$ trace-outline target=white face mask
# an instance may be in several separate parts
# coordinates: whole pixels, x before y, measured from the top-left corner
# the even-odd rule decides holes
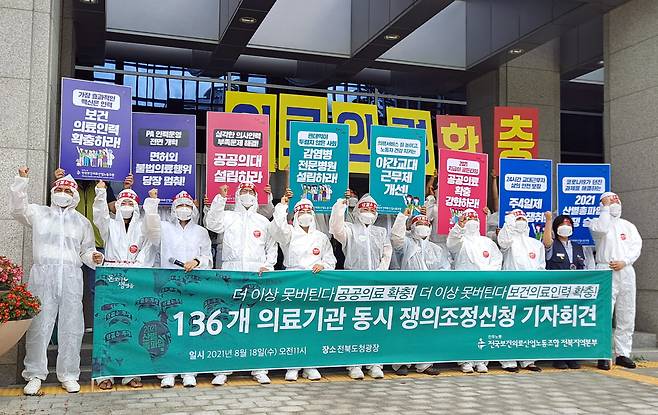
[[[370,212],[361,212],[360,215],[361,221],[366,225],[370,225],[374,223],[376,219],[376,215],[374,213]]]
[[[300,226],[304,227],[308,227],[312,224],[313,220],[313,215],[308,213],[303,213],[305,214],[300,214],[298,217],[298,222]]]
[[[527,221],[523,220],[518,220],[515,222],[515,226],[518,231],[522,233],[524,233],[528,231],[529,230]]]
[[[431,229],[429,226],[425,225],[416,225],[415,228],[415,234],[419,237],[424,239],[430,235]]]
[[[568,225],[560,225],[557,229],[557,234],[562,237],[569,237],[572,235],[573,231],[572,227]]]
[[[354,207],[355,207],[359,199],[352,197],[348,199],[348,206],[353,208]]]
[[[134,207],[130,205],[124,205],[120,206],[120,212],[122,216],[122,218],[127,219],[131,218],[134,212]]]
[[[67,207],[71,204],[73,200],[73,196],[67,193],[63,192],[57,192],[53,194],[52,199],[53,203],[58,206],[63,208]]]
[[[179,207],[181,208],[176,208],[175,212],[178,219],[182,221],[186,221],[191,219],[193,211],[192,208],[188,207]]]
[[[471,220],[467,221],[464,228],[467,233],[472,234],[479,234],[480,229],[480,225],[479,221],[475,220]]]
[[[620,217],[622,212],[622,205],[618,203],[615,203],[610,205],[610,214],[614,217]]]
[[[244,193],[246,194],[240,194],[239,196],[239,200],[242,205],[246,208],[249,208],[255,204],[256,204],[257,199],[255,195],[248,193]]]

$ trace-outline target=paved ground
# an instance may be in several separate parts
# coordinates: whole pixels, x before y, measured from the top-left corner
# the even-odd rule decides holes
[[[497,370],[485,375],[463,375],[454,370],[448,370],[436,378],[417,374],[404,378],[388,374],[384,380],[351,381],[343,374],[331,374],[319,382],[300,381],[294,384],[283,382],[279,375],[272,385],[263,386],[255,385],[250,379],[233,379],[224,387],[213,387],[204,378],[197,388],[161,390],[154,384],[148,384],[141,390],[134,391],[91,392],[87,385],[80,394],[61,393],[58,387],[45,388],[45,395],[40,397],[7,396],[19,394],[20,389],[0,389],[0,414],[79,414],[195,414],[210,413],[226,415],[237,414],[276,414],[302,412],[306,415],[319,414],[452,414],[508,414],[512,415],[599,414],[658,415],[658,362],[648,362],[643,368],[632,371],[616,368],[609,372],[603,372],[590,367],[576,371],[561,371],[546,369],[540,374],[526,372],[511,374]]]

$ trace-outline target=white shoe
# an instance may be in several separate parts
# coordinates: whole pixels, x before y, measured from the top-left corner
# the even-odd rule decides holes
[[[225,384],[227,380],[227,376],[224,374],[219,374],[215,376],[211,382],[213,384],[211,385],[220,386]]]
[[[364,379],[364,374],[361,368],[359,367],[350,367],[349,369],[348,367],[348,372],[349,376],[351,379],[360,380]]]
[[[481,363],[477,363],[475,367],[475,371],[478,373],[488,373],[488,368],[485,364]]]
[[[368,371],[369,376],[373,378],[374,379],[380,379],[384,378],[384,374],[382,370],[379,366],[372,366]]]
[[[285,380],[288,381],[297,381],[298,377],[298,370],[296,369],[289,369],[286,371]]]
[[[40,379],[36,378],[32,378],[26,385],[23,390],[24,395],[31,396],[38,395],[40,391],[42,381]]]
[[[314,381],[319,380],[321,379],[321,375],[319,371],[318,370],[314,368],[309,368],[311,369],[304,369],[303,372],[303,377],[309,380]]]
[[[164,376],[161,380],[161,388],[171,388],[175,386],[175,376],[167,375],[169,376]]]
[[[69,381],[62,382],[61,386],[64,389],[69,393],[78,393],[80,390],[80,386],[78,382],[73,380],[69,380]]]
[[[471,363],[465,363],[461,365],[461,369],[463,373],[473,373],[474,371],[473,367]]]
[[[271,383],[270,379],[267,374],[263,373],[259,373],[252,376],[252,378],[260,384],[269,384]]]
[[[183,386],[187,388],[188,387],[196,387],[197,383],[196,380],[196,376],[187,374],[182,376],[182,378]]]

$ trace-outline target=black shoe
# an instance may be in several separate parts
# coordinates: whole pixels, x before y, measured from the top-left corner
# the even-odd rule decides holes
[[[603,370],[609,370],[611,369],[610,360],[604,359],[606,360],[599,360],[597,366],[598,369]]]
[[[406,365],[401,365],[396,371],[395,369],[395,373],[399,376],[407,376],[408,374],[408,369]]]
[[[553,361],[553,367],[557,369],[568,369],[569,367],[568,363],[565,361]]]
[[[636,365],[634,361],[629,358],[625,356],[618,356],[616,359],[615,364],[627,368],[632,369],[636,368]]]
[[[568,365],[569,369],[580,369],[581,367],[580,363],[579,362],[574,360],[575,361],[567,361],[566,364]]]
[[[507,367],[502,369],[508,372],[514,373],[518,373],[519,372],[519,368],[517,367]]]
[[[440,373],[440,372],[439,368],[431,366],[424,371],[422,373],[433,376],[439,375]]]
[[[535,372],[540,372],[542,371],[541,367],[534,365],[536,364],[533,364],[526,366],[524,369]]]

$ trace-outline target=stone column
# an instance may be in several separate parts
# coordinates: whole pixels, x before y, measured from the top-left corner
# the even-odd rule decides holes
[[[656,299],[658,292],[658,255],[658,223],[654,212],[658,203],[658,117],[655,112],[658,107],[658,2],[651,0],[632,0],[609,12],[604,18],[604,51],[605,73],[604,106],[604,149],[606,160],[612,164],[611,188],[620,195],[623,205],[623,217],[636,225],[643,239],[642,255],[635,265],[637,277],[637,298],[636,331],[658,333],[658,310]]]
[[[29,189],[30,201],[44,204],[46,191],[46,181],[48,176],[49,142],[58,138],[57,130],[52,130],[51,119],[57,112],[55,108],[59,91],[59,71],[61,12],[61,0],[0,0],[0,92],[0,177],[2,184],[0,188],[0,200],[7,201],[10,187],[19,166],[27,164],[30,168],[31,185]],[[32,258],[31,231],[12,220],[7,209],[1,209],[0,214],[0,227],[2,234],[0,241],[0,253],[23,265],[28,273]],[[19,354],[15,348],[0,358],[0,386],[17,382]]]

